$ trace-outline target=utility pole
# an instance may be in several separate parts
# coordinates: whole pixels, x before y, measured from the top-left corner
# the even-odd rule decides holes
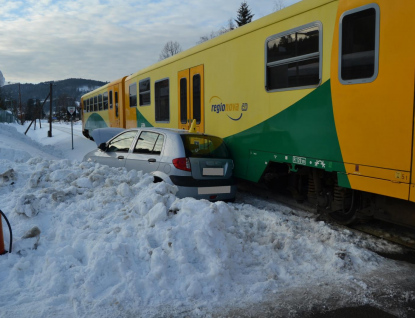
[[[50,105],[49,122],[49,126],[50,128],[48,132],[48,137],[52,137],[52,107],[53,95],[53,91],[52,86],[53,88],[53,84],[51,81],[50,86]]]
[[[19,90],[19,98],[20,114],[21,123],[22,125],[24,124],[22,115],[22,111],[21,96],[20,83],[18,84]]]

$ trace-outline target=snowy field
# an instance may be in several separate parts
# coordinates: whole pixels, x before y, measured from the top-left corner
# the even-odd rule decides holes
[[[176,189],[164,183],[152,183],[151,177],[139,171],[130,171],[82,162],[83,155],[96,147],[95,143],[83,138],[80,124],[74,125],[74,151],[71,145],[70,124],[54,124],[51,138],[46,137],[50,126],[44,122],[42,128],[30,129],[26,137],[23,133],[27,127],[0,123],[0,209],[7,215],[13,230],[13,253],[0,256],[0,317],[219,317],[238,316],[267,317],[266,311],[274,313],[268,317],[302,317],[317,307],[329,310],[347,306],[371,305],[399,317],[415,315],[407,305],[415,300],[414,281],[415,266],[381,257],[376,252],[400,252],[400,248],[387,242],[316,220],[316,215],[239,194],[235,203],[199,201],[189,198],[179,200],[175,196]],[[3,220],[4,244],[9,247],[9,231]]]

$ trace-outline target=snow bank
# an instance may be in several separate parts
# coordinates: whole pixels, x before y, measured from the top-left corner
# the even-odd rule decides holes
[[[261,301],[267,294],[279,292],[285,288],[333,279],[352,280],[354,271],[369,271],[379,264],[379,256],[354,245],[352,232],[346,231],[340,233],[330,229],[326,224],[291,214],[262,211],[245,204],[212,203],[188,198],[179,200],[175,197],[176,188],[165,183],[152,183],[152,177],[139,172],[87,163],[72,165],[69,160],[50,161],[34,157],[25,163],[9,163],[8,168],[15,170],[14,177],[0,187],[1,204],[3,211],[7,211],[15,233],[14,252],[0,258],[0,304],[4,317],[19,316],[42,317],[51,312],[61,315],[115,317],[124,312],[144,317],[160,311],[166,303],[178,311],[190,308],[211,309],[234,301],[249,302]],[[27,233],[36,228],[34,237],[23,238]]]

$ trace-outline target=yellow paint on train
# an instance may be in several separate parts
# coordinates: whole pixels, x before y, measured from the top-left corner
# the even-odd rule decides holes
[[[340,1],[336,20],[340,20],[343,14],[356,8],[368,6],[375,4],[380,16],[379,29],[379,68],[377,76],[374,80],[367,83],[352,84],[342,83],[339,78],[339,58],[331,58],[331,81],[333,101],[333,106],[338,136],[341,146],[344,161],[352,166],[356,164],[367,167],[368,172],[359,177],[355,175],[350,180],[352,188],[407,199],[409,195],[409,188],[399,184],[400,180],[394,179],[394,174],[397,169],[409,176],[413,165],[412,154],[414,148],[413,141],[414,101],[414,72],[407,72],[408,68],[415,71],[415,42],[411,38],[415,31],[415,25],[408,22],[413,20],[415,9],[415,0],[403,0],[396,2],[388,0],[356,0],[352,1]],[[340,56],[339,47],[339,24],[334,31],[332,57]],[[392,191],[385,191],[385,185],[384,180],[388,180],[388,187],[397,189]],[[368,188],[368,178],[376,178],[370,181],[372,185]],[[415,180],[412,173],[411,184]],[[409,183],[408,179],[402,183]]]

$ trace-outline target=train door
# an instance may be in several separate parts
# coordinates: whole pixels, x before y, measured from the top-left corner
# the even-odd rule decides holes
[[[410,185],[411,183],[410,190],[410,201],[415,202],[415,137],[413,137],[412,154],[411,176],[411,178]],[[414,94],[413,92],[414,98],[414,124],[415,122],[415,80],[414,83]],[[413,136],[415,136],[415,127],[413,127]],[[415,72],[415,67],[414,70]]]
[[[108,91],[108,105],[109,103],[108,111],[109,115],[110,127],[118,127],[115,115],[114,106],[114,95],[113,88],[110,88]]]
[[[191,123],[195,118],[196,122],[196,130],[199,132],[204,132],[204,65],[200,65],[195,67],[178,72],[178,86],[179,122],[178,124],[180,129],[189,129]]]
[[[408,23],[413,17],[415,1],[403,0],[399,6],[391,6],[389,0],[380,0],[369,4],[363,4],[367,1],[340,1],[338,11],[333,43],[331,67],[331,89],[335,122],[343,159],[351,188],[407,200],[409,195],[409,176],[411,168],[413,122],[414,118],[414,75],[413,71],[415,47],[415,42],[407,40],[408,34],[412,34],[415,29],[414,24]]]
[[[122,127],[121,124],[120,120],[119,107],[119,89],[118,85],[115,85],[110,88],[108,92],[109,98],[109,113],[110,123],[111,127]]]

